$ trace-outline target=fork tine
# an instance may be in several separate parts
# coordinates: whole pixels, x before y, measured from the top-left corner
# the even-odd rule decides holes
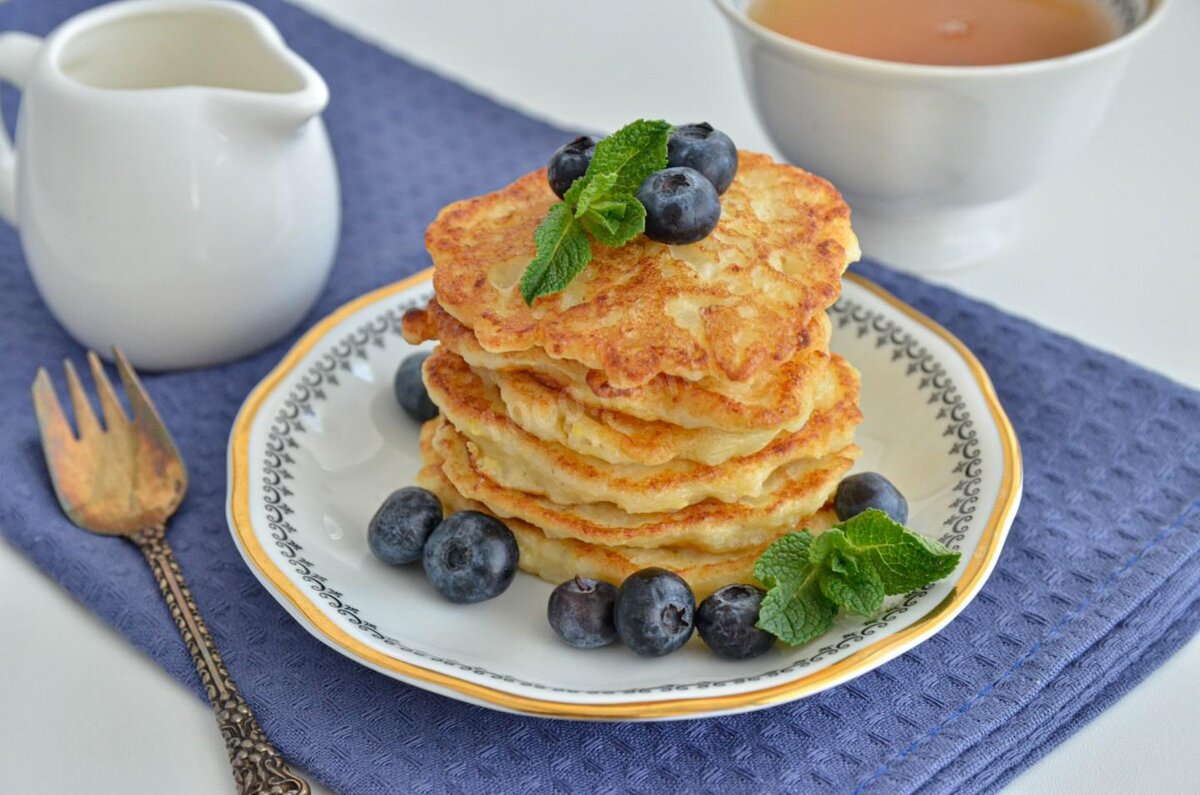
[[[39,368],[31,390],[44,450],[53,472],[53,452],[75,442],[71,427],[63,411],[48,372],[43,368]]]
[[[112,350],[117,369],[125,389],[129,401],[134,413],[135,420],[153,423],[165,434],[165,426],[135,371],[122,351],[114,346]]]
[[[94,351],[89,351],[87,356],[97,393],[104,417],[105,425],[108,430],[125,425],[129,421],[98,356]]]
[[[93,409],[74,366],[70,359],[64,359],[64,365],[69,393],[80,440],[86,439],[101,431],[99,421]]]
[[[135,426],[142,435],[148,435],[153,438],[165,455],[174,459],[180,476],[179,489],[186,489],[187,479],[186,469],[177,447],[159,413],[123,351],[114,346],[112,350],[115,363],[134,413]]]

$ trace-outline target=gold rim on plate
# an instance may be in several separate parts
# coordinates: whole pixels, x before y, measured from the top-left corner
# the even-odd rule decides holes
[[[587,704],[563,702],[515,694],[393,658],[364,644],[336,624],[272,561],[260,543],[250,518],[249,451],[252,426],[263,404],[277,386],[335,325],[363,309],[431,278],[431,268],[398,282],[375,290],[341,306],[306,332],[276,367],[251,391],[233,424],[230,443],[230,522],[246,556],[258,570],[325,639],[349,655],[378,668],[511,711],[556,718],[597,719],[658,719],[768,706],[796,699],[832,687],[900,653],[939,631],[974,597],[995,562],[1020,495],[1022,464],[1018,440],[985,369],[968,348],[949,331],[869,280],[855,274],[844,275],[947,342],[966,361],[1000,434],[1003,454],[1003,469],[998,497],[979,542],[951,593],[922,618],[825,668],[793,680],[757,690],[730,694],[620,703]]]

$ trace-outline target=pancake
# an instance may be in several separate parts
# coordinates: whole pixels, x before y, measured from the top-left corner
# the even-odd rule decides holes
[[[553,359],[537,349],[498,355],[484,350],[471,330],[450,316],[435,300],[426,307],[408,311],[402,322],[405,339],[414,344],[435,339],[465,359],[474,368],[495,372],[524,371],[534,374],[550,388],[560,390],[579,403],[590,408],[620,412],[639,419],[664,422],[686,428],[709,428],[731,432],[794,431],[803,427],[812,409],[814,392],[829,361],[827,349],[832,328],[828,316],[822,313],[809,327],[806,346],[791,359],[744,382],[723,382],[713,377],[694,382],[663,374],[638,387],[617,389],[602,374],[573,362]]]
[[[667,246],[642,236],[619,248],[593,244],[593,261],[563,292],[538,298],[532,307],[525,305],[519,290],[520,277],[535,253],[533,233],[556,198],[548,187],[544,171],[534,171],[499,191],[444,207],[426,233],[426,245],[435,265],[434,285],[441,307],[472,331],[482,349],[493,354],[539,349],[551,358],[576,362],[604,375],[615,389],[643,386],[662,373],[692,381],[707,377],[741,383],[791,360],[805,346],[808,326],[838,298],[842,272],[860,253],[849,224],[850,210],[830,183],[764,155],[741,152],[737,177],[721,199],[722,219],[709,237],[688,246]]]
[[[851,468],[859,450],[853,445],[821,459],[802,460],[781,468],[768,480],[762,496],[731,503],[710,499],[671,513],[631,514],[609,503],[561,505],[539,495],[504,488],[475,468],[469,442],[445,421],[433,421],[423,429],[422,446],[431,448],[424,460],[439,460],[442,473],[458,493],[487,507],[488,512],[505,520],[517,518],[540,528],[547,537],[574,539],[594,544],[640,548],[676,547],[719,553],[765,544],[797,526],[828,502],[843,474]]]
[[[529,371],[489,371],[480,369],[477,373],[488,387],[496,390],[511,419],[525,431],[543,440],[558,443],[613,464],[657,465],[679,458],[714,466],[735,456],[749,455],[762,449],[779,434],[772,430],[735,432],[706,428],[685,428],[665,422],[640,419],[621,412],[587,407],[570,398],[552,384]]]
[[[713,554],[695,550],[666,548],[644,549],[595,545],[572,539],[549,538],[534,525],[511,517],[504,522],[512,530],[520,551],[519,564],[521,569],[556,585],[578,575],[604,581],[619,586],[629,575],[643,568],[655,566],[673,570],[689,583],[698,601],[726,584],[754,582],[753,571],[755,562],[769,543],[731,553]],[[484,505],[462,496],[444,476],[437,460],[433,457],[417,475],[417,483],[439,497],[447,511],[474,510],[490,513]],[[796,525],[798,529],[807,528],[819,534],[837,522],[832,510],[824,509]]]
[[[514,490],[542,495],[563,504],[609,502],[630,513],[671,512],[710,498],[730,502],[761,496],[770,475],[790,462],[827,456],[850,445],[861,416],[857,406],[858,373],[841,358],[834,356],[827,375],[832,384],[824,411],[815,412],[799,432],[779,435],[755,454],[730,459],[716,467],[678,458],[661,465],[613,464],[529,434],[511,419],[495,394],[490,396],[484,383],[460,357],[439,346],[425,363],[424,375],[431,399],[441,408],[442,416],[472,443],[475,468],[499,485]]]

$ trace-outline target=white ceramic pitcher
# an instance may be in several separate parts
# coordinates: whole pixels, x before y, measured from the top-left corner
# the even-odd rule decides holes
[[[18,228],[33,279],[51,311],[76,339],[99,352],[118,344],[138,368],[161,369],[201,366],[237,358],[277,340],[298,323],[314,303],[332,265],[340,219],[338,180],[329,142],[319,115],[328,102],[328,88],[313,68],[286,47],[277,30],[260,12],[240,3],[209,0],[134,0],[97,7],[68,21],[43,40],[21,33],[0,34],[0,77],[23,90],[15,148],[0,129],[0,216]]]

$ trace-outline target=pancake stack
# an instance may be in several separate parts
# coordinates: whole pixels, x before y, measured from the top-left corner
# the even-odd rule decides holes
[[[577,575],[618,583],[637,569],[658,565],[678,572],[701,597],[723,585],[751,580],[754,562],[765,547],[790,529],[824,529],[834,521],[827,504],[858,453],[853,434],[860,419],[858,374],[843,358],[829,353],[830,323],[825,311],[838,298],[843,270],[859,253],[844,201],[828,182],[762,155],[741,152],[737,178],[722,197],[722,220],[710,236],[692,245],[670,246],[641,237],[617,250],[593,243],[593,262],[562,291],[524,304],[518,283],[534,252],[533,232],[556,199],[539,170],[499,191],[445,207],[427,233],[436,298],[403,318],[409,342],[439,341],[424,367],[425,383],[441,414],[422,429],[423,468],[417,482],[439,496],[447,510],[477,509],[501,518],[517,536],[521,568],[556,583]]]

